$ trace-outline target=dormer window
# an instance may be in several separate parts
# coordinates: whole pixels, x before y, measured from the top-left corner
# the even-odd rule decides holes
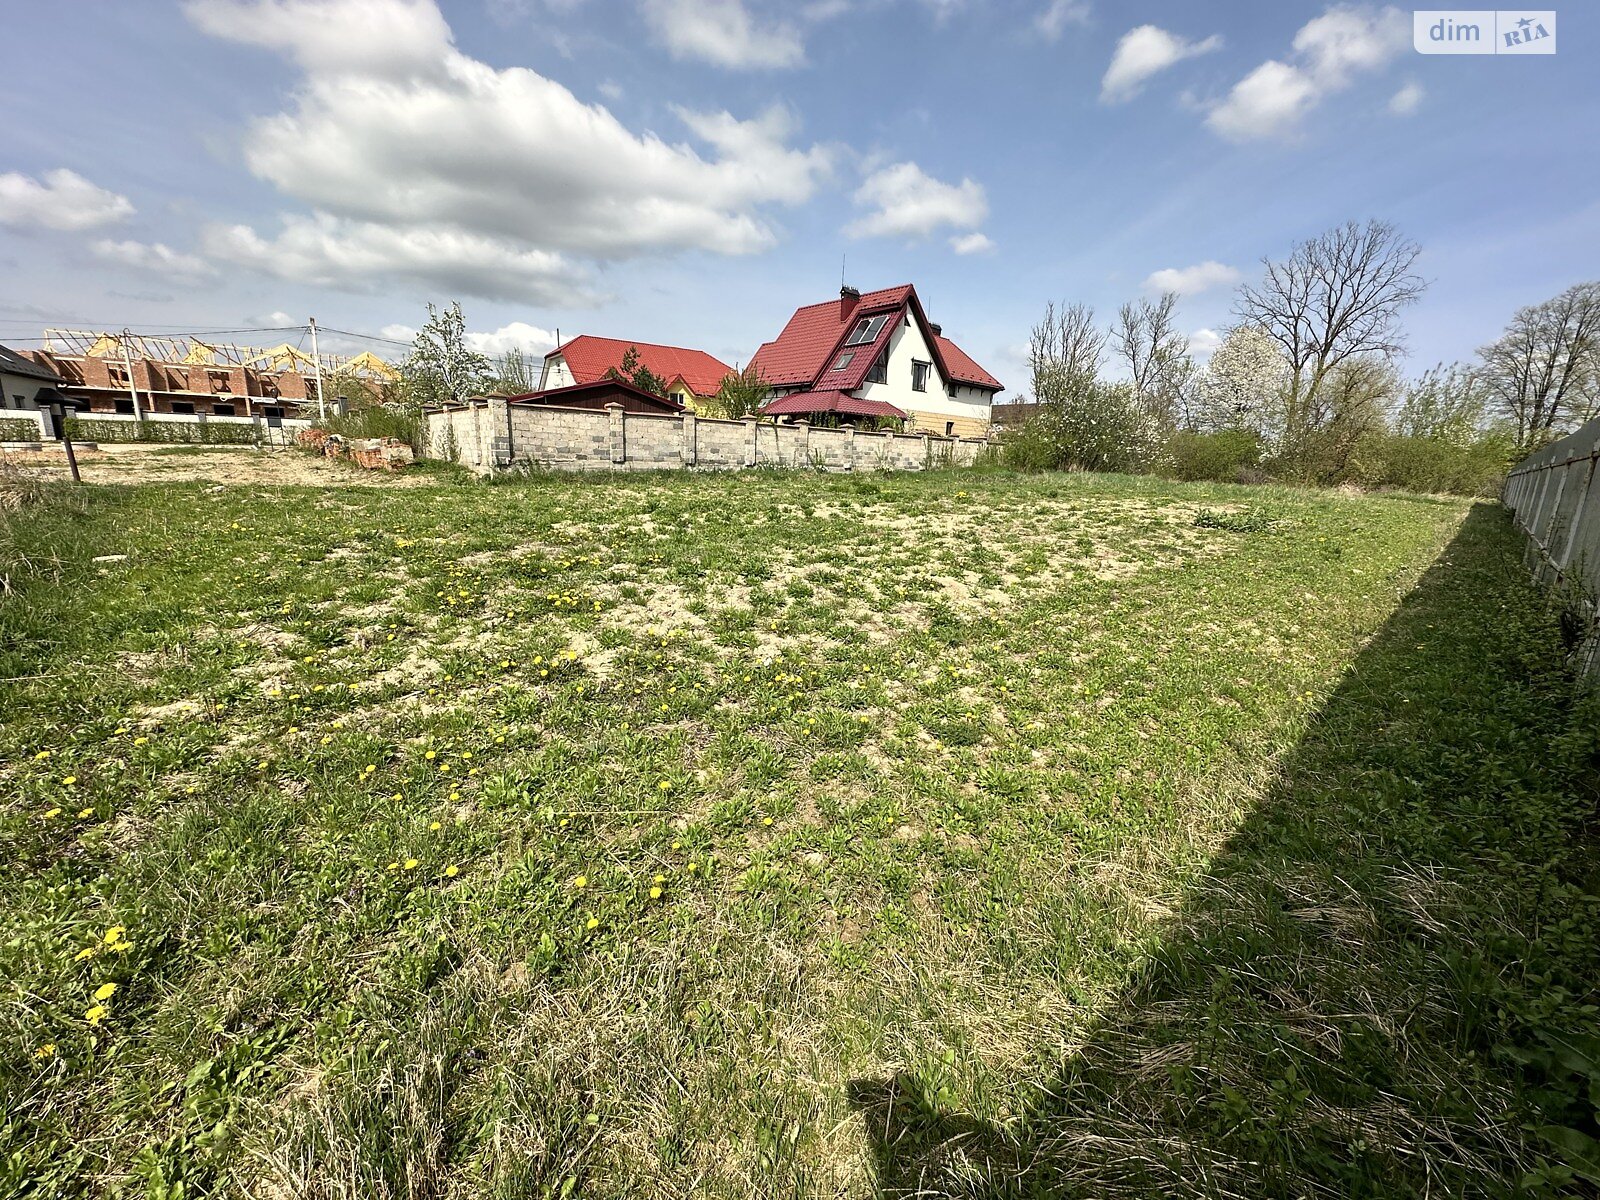
[[[890,318],[891,314],[881,314],[862,318],[856,325],[845,344],[851,346],[868,344],[874,341]]]

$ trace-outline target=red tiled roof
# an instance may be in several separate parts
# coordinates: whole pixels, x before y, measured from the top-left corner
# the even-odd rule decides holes
[[[798,308],[776,340],[763,344],[750,363],[768,383],[778,386],[804,384],[821,391],[850,392],[860,388],[882,350],[898,326],[900,313],[913,312],[930,338],[941,378],[999,391],[1002,385],[946,337],[932,333],[913,286],[902,285],[865,294],[847,311],[838,299]],[[862,317],[887,311],[897,313],[872,343],[847,348],[842,344]],[[846,349],[855,352],[842,371],[834,371],[834,365]]]
[[[571,339],[545,356],[547,361],[557,356],[564,357],[576,383],[589,383],[604,378],[608,369],[619,367],[629,347],[637,348],[639,363],[670,384],[681,379],[695,395],[708,397],[717,394],[724,377],[732,373],[732,368],[705,352],[693,349],[587,335],[581,335]]]
[[[910,284],[863,294],[846,317],[838,298],[797,309],[777,339],[763,345],[752,359],[752,364],[767,382],[776,386],[799,383],[813,384],[836,356],[832,353],[863,315],[902,307],[913,290]],[[872,357],[862,353],[866,368],[870,368]],[[894,322],[889,322],[885,332],[893,328]],[[868,347],[856,347],[861,352]]]
[[[972,384],[997,391],[1002,389],[1000,382],[992,376],[950,340],[939,333],[935,337],[951,378],[958,382]]]
[[[805,413],[835,412],[844,414],[905,419],[907,414],[895,406],[886,402],[861,399],[836,389],[796,393],[770,401],[759,410],[763,416],[772,416]]]

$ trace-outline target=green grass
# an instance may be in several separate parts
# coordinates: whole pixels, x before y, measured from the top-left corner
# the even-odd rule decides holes
[[[32,1195],[383,1197],[957,1195],[1383,1195],[1580,1192],[1596,1084],[1595,722],[1565,676],[1556,618],[1521,575],[1499,510],[1432,500],[975,472],[854,478],[757,472],[391,489],[102,488],[10,515],[0,529],[0,675],[5,676],[1,819],[0,1190]]]

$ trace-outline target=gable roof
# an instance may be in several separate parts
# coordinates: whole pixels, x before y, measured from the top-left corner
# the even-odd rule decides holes
[[[853,391],[863,385],[870,370],[904,316],[918,322],[929,345],[941,378],[999,392],[1002,384],[930,325],[913,285],[908,284],[865,293],[848,309],[838,298],[797,309],[777,339],[763,344],[750,362],[768,384],[779,387],[801,385],[820,391]],[[843,345],[862,318],[885,313],[894,313],[872,342],[848,347]],[[854,352],[842,369],[834,369],[845,351]]]
[[[836,390],[798,392],[775,399],[761,406],[760,413],[766,417],[802,413],[836,412],[841,414],[880,417],[904,420],[909,415],[889,402],[862,399]]]
[[[619,367],[629,347],[637,349],[640,364],[671,385],[681,380],[695,395],[712,396],[717,393],[724,378],[733,372],[731,367],[705,352],[699,350],[628,340],[579,335],[545,355],[546,363],[557,357],[563,357],[576,383],[591,383],[606,377],[606,370]]]
[[[46,367],[39,365],[25,355],[0,345],[0,371],[14,375],[38,379],[53,383],[63,383],[67,382],[60,375]]]
[[[508,403],[516,404],[560,406],[571,401],[579,400],[599,394],[625,394],[634,397],[637,402],[647,407],[656,407],[666,412],[677,413],[685,411],[685,406],[674,398],[658,396],[626,381],[602,377],[597,380],[556,388],[518,394],[508,397]]]

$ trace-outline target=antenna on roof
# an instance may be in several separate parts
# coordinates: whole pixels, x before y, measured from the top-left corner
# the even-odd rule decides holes
[[[840,283],[841,289],[846,286],[846,270],[847,254],[841,253],[841,279]]]

